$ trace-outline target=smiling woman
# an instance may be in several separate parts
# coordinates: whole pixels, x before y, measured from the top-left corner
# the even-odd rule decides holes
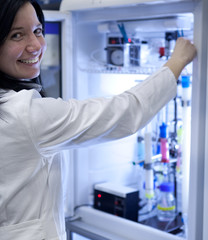
[[[39,76],[40,70],[40,64],[43,54],[45,50],[46,46],[45,40],[42,33],[42,25],[39,21],[36,14],[35,10],[30,3],[26,3],[26,4],[22,6],[15,17],[14,22],[10,31],[2,47],[0,47],[0,69],[5,73],[13,77],[17,78],[21,80],[26,79],[32,79]],[[24,20],[27,19],[27,21]]]
[[[8,0],[4,5],[5,11],[2,10],[0,16],[0,79],[1,77],[0,87],[6,89],[13,89],[17,91],[21,90],[25,88],[28,89],[36,87],[41,91],[42,96],[44,96],[43,90],[41,89],[40,66],[41,61],[46,48],[46,43],[44,37],[44,17],[40,6],[34,1],[23,0],[19,1],[14,1]]]
[[[62,169],[63,150],[66,150],[119,139],[130,135],[136,132],[152,119],[157,112],[170,100],[175,97],[177,84],[176,80],[182,70],[195,56],[196,50],[193,44],[181,37],[177,42],[174,52],[166,65],[140,84],[122,93],[111,98],[94,98],[81,101],[74,99],[65,101],[60,98],[41,97],[42,93],[40,82],[40,64],[46,48],[44,36],[44,17],[41,9],[35,0],[0,0],[0,109],[0,158],[0,240],[66,240],[64,209],[64,198],[62,188],[63,175]]]

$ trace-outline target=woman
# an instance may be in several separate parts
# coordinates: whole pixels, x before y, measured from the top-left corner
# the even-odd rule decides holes
[[[174,53],[163,68],[150,77],[146,81],[124,93],[109,99],[102,98],[79,101],[72,99],[67,102],[61,99],[43,98],[39,79],[40,69],[40,64],[46,48],[44,36],[44,19],[41,9],[35,0],[0,0],[1,7],[0,12],[0,70],[1,74],[0,83],[0,111],[1,115],[0,124],[0,151],[1,155],[0,162],[0,240],[41,240],[46,239],[65,240],[64,216],[61,189],[60,167],[57,160],[61,157],[61,150],[82,146],[92,143],[108,141],[124,137],[134,133],[148,122],[176,93],[176,80],[184,67],[193,59],[196,53],[195,47],[187,40],[180,38],[177,42]],[[57,168],[51,168],[52,164],[56,160]]]

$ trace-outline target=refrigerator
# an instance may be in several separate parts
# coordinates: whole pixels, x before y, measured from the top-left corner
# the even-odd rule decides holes
[[[49,55],[43,62],[43,70],[57,71],[57,65],[59,66],[60,76],[60,93],[50,93],[54,98],[58,95],[66,100],[72,98],[83,99],[102,96],[111,97],[124,91],[142,81],[162,66],[170,56],[177,37],[182,36],[189,38],[194,42],[197,48],[197,58],[186,67],[179,79],[177,97],[166,105],[147,126],[131,136],[120,140],[64,152],[65,157],[62,161],[67,236],[67,240],[95,239],[130,240],[173,239],[204,240],[208,238],[207,220],[208,212],[207,204],[208,198],[208,191],[205,184],[208,182],[207,135],[207,54],[208,32],[207,26],[208,18],[207,14],[208,4],[207,0],[149,0],[115,1],[103,0],[62,0],[59,11],[44,11],[46,22],[58,24],[61,38],[59,40],[59,59],[54,66],[52,54],[54,50],[49,48]],[[182,143],[182,156],[186,158],[180,166],[183,173],[179,179],[175,177],[177,213],[185,213],[180,220],[178,230],[170,232],[167,223],[160,226],[153,224],[157,214],[157,208],[145,215],[142,211],[142,203],[147,206],[150,198],[147,199],[145,187],[149,184],[146,178],[147,173],[144,167],[145,159],[141,160],[141,153],[146,150],[140,150],[140,139],[145,144],[146,137],[151,136],[150,146],[146,153],[151,155],[150,160],[155,161],[162,156],[158,153],[159,137],[159,128],[164,121],[168,127],[168,141],[171,158],[176,164],[179,157],[174,155],[179,146],[175,129],[182,125],[186,134]],[[112,193],[112,186],[118,189],[128,187],[139,191],[138,198],[140,202],[138,213],[138,222],[101,210],[95,209],[95,193],[96,187]],[[183,99],[182,75],[190,78],[189,99]],[[156,166],[150,184],[153,188],[154,196],[158,195],[158,180],[155,176]],[[53,46],[55,41],[53,36],[49,36],[49,42]],[[184,100],[188,103],[184,112]],[[153,218],[153,222],[148,220]]]

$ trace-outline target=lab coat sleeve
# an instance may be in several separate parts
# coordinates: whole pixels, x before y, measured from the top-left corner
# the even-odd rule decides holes
[[[81,101],[74,99],[69,100],[68,102],[61,99],[44,98],[32,99],[30,109],[30,119],[33,138],[38,148],[42,153],[55,152],[59,150],[92,144],[113,140],[128,136],[136,132],[151,120],[158,111],[170,100],[176,95],[176,80],[169,68],[164,67],[158,71],[143,82],[129,90],[121,94],[111,98],[97,98]]]

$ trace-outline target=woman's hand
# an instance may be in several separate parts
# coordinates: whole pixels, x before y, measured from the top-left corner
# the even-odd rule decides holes
[[[195,46],[188,40],[181,37],[177,39],[175,47],[171,57],[170,58],[165,65],[169,67],[175,76],[177,80],[182,71],[184,67],[192,61],[196,55],[197,52]]]

